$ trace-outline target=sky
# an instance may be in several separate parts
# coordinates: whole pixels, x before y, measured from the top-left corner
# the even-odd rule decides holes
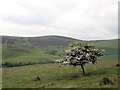
[[[71,37],[78,39],[87,40],[92,40],[111,39],[117,39],[118,37],[118,1],[120,0],[0,0],[0,35],[18,36],[31,37],[36,36],[55,35]]]

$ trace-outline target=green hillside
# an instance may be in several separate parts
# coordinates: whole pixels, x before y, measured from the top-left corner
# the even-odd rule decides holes
[[[9,63],[11,63],[16,64],[21,63],[25,64],[36,63],[54,62],[52,61],[64,55],[64,47],[65,49],[68,45],[68,41],[73,41],[77,39],[68,38],[68,37],[55,36],[51,36],[35,37],[20,37],[6,36],[2,36],[2,61],[4,64]]]
[[[84,76],[83,77],[81,69],[79,66],[75,67],[71,66],[67,66],[59,67],[60,66],[53,61],[64,56],[65,54],[64,50],[67,48],[69,40],[70,41],[82,41],[71,38],[58,36],[54,36],[34,37],[20,37],[2,36],[2,43],[0,43],[0,45],[2,45],[2,56],[2,62],[3,66],[2,71],[2,87],[5,88],[56,88],[118,88],[118,69],[120,68],[115,65],[118,63],[118,41],[116,40],[108,40],[92,41],[88,41],[88,43],[93,43],[96,47],[101,49],[105,49],[105,55],[95,64],[89,64],[85,65],[85,67],[86,75]],[[112,79],[113,84],[107,85],[100,85],[101,80],[106,77],[110,78],[111,81]],[[23,66],[21,67],[16,67],[18,66]]]
[[[118,48],[118,40],[116,39],[112,39],[114,40],[102,40],[94,41],[95,45],[102,48],[106,47],[111,48]]]
[[[105,51],[105,56],[102,58],[109,60],[113,60],[117,59],[118,61],[118,49],[119,51],[118,44],[118,40],[116,39],[112,40],[106,40],[96,41],[94,42],[95,46],[101,49],[104,49]]]
[[[71,38],[59,36],[52,36],[34,37],[20,37],[6,36],[2,36],[2,61],[4,64],[8,63],[19,64],[24,63],[22,64],[39,63],[47,63],[52,62],[56,59],[64,56],[65,54],[64,49],[68,46],[68,42],[71,41],[82,41],[80,40],[79,40]],[[101,59],[112,60],[117,59],[118,55],[118,41],[116,40],[103,40],[99,41],[90,41],[97,47],[103,49],[105,49],[105,56]]]
[[[62,48],[67,47],[69,39],[70,40],[75,40],[75,39],[63,37],[57,36],[52,36],[36,37],[17,37],[3,36],[2,39],[3,56],[3,58],[12,57],[18,56],[17,55],[17,54],[19,55],[24,53],[24,54],[26,53],[27,54],[38,51],[41,52],[45,51],[44,50],[44,49],[46,50],[51,48],[52,49]]]

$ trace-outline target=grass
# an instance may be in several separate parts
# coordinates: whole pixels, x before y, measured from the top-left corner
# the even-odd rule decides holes
[[[3,88],[50,88],[117,88],[118,86],[118,67],[114,66],[118,63],[118,51],[117,40],[110,40],[106,41],[101,41],[95,42],[95,46],[97,46],[97,48],[105,49],[106,50],[105,54],[98,63],[94,65],[90,64],[89,64],[85,66],[86,76],[82,76],[82,72],[80,67],[79,66],[75,67],[71,66],[67,66],[59,67],[59,65],[57,64],[40,64],[32,65],[17,67],[8,67],[2,68],[2,77],[3,83],[2,81]],[[45,46],[39,46],[41,42],[38,42],[37,46],[34,41],[34,43],[32,43],[26,38],[27,39],[16,38],[12,38],[14,39],[10,39],[8,45],[7,43],[7,47],[4,45],[3,44],[1,49],[0,47],[0,50],[3,49],[2,56],[2,63],[6,63],[4,62],[11,63],[19,63],[21,62],[22,64],[30,62],[32,63],[43,62],[49,62],[59,58],[65,55],[65,53],[63,50],[66,48],[62,46],[52,45],[51,46],[51,42]],[[103,77],[108,77],[113,81],[114,85],[106,85],[100,86],[100,82]],[[57,51],[55,55],[53,55],[49,54],[49,50],[50,52],[51,50],[55,50]],[[37,77],[40,77],[41,80],[37,80]]]
[[[18,63],[24,63],[22,64],[32,62],[32,63],[41,62],[49,62],[61,57],[65,55],[65,52],[64,51],[66,47],[64,45],[62,46],[57,45],[57,46],[53,44],[52,46],[50,42],[46,42],[49,44],[42,46],[40,46],[40,41],[38,45],[34,44],[35,42],[37,43],[36,41],[32,42],[30,42],[32,41],[28,39],[30,38],[11,37],[8,42],[6,46],[3,42],[2,47],[3,51],[2,52],[2,63],[13,63],[11,64]],[[117,44],[119,42],[116,40],[105,40],[107,41],[102,41],[94,42],[95,46],[96,46],[101,49],[105,49],[106,50],[105,54],[104,59],[109,60],[117,59],[118,57],[118,48]],[[51,50],[53,50],[57,51],[55,55],[52,55],[47,52],[53,51]],[[7,37],[3,37],[3,38],[4,43]],[[35,38],[35,40],[39,40],[40,39]],[[63,42],[62,44],[64,44]]]
[[[0,90],[2,87],[2,68],[0,68]]]
[[[22,62],[22,63],[33,62],[46,62],[54,60],[59,57],[55,56],[53,56],[48,54],[44,54],[36,55],[38,54],[32,55],[34,54],[27,54],[29,55],[25,55],[17,57],[5,59],[3,62],[17,63]]]
[[[57,64],[42,64],[26,66],[18,67],[7,68],[3,68],[3,88],[39,88],[111,88],[117,88],[118,86],[118,82],[117,84],[118,78],[118,69],[115,65],[117,64],[117,61],[115,60],[110,61],[106,60],[102,61],[100,61],[96,64],[95,65],[89,64],[85,66],[86,73],[89,73],[85,76],[82,76],[82,72],[79,66],[78,67],[68,66],[59,67],[59,65]],[[109,77],[112,81],[113,79],[114,85],[106,85],[100,86],[100,84],[99,84],[101,79],[105,77]],[[38,77],[42,78],[41,79],[40,81],[38,80],[34,80]]]
[[[59,48],[61,49],[57,48],[52,49],[54,48],[48,48],[42,47],[44,48],[38,48],[34,50],[30,53],[24,53],[24,52],[19,54],[17,53],[19,55],[14,54],[15,52],[14,53],[9,51],[4,51],[6,50],[2,51],[9,54],[6,55],[12,55],[10,56],[6,56],[6,58],[3,57],[2,62],[4,63],[8,62],[6,63],[13,63],[11,64],[18,63],[25,63],[32,62],[30,63],[44,62],[50,62],[57,59],[57,58],[61,58],[60,57],[59,55],[63,56],[64,52],[63,49]],[[57,50],[57,51],[56,55],[47,54],[46,52],[50,51],[51,50],[55,50],[53,49]]]
[[[54,47],[56,46],[42,47],[36,47],[36,49],[35,49],[31,52],[30,50],[30,53],[28,52],[29,53],[21,52],[18,51],[18,52],[13,51],[8,48],[7,49],[4,45],[3,48],[3,57],[2,62],[4,63],[8,62],[6,63],[14,63],[12,64],[17,63],[24,63],[22,64],[30,62],[34,63],[41,62],[50,62],[65,55],[64,49],[66,48],[61,47],[63,48],[56,47],[58,46]],[[109,60],[118,59],[118,48],[116,47],[111,48],[113,47],[97,47],[99,48],[107,50],[105,52],[105,56],[101,59]],[[48,53],[45,53],[50,51],[52,50],[56,50],[57,51],[55,55],[52,55]]]
[[[99,41],[95,43],[94,43],[97,47],[101,47],[102,48],[106,47],[109,48],[107,47],[112,48],[118,48],[118,40],[116,39],[114,40],[109,40]]]

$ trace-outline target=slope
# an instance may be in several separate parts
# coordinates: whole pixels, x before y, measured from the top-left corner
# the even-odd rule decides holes
[[[2,50],[3,48],[2,55],[2,62],[5,63],[23,63],[27,64],[34,63],[39,63],[54,62],[52,61],[58,58],[63,57],[63,55],[65,55],[64,49],[68,46],[68,41],[78,41],[77,39],[69,38],[70,37],[56,36],[51,36],[33,37],[20,37],[6,36],[2,36]],[[113,60],[118,59],[118,41],[117,39],[115,40],[106,40],[90,41],[97,47],[101,49],[105,49],[105,56],[101,59],[109,60]],[[79,41],[81,41],[80,39]]]

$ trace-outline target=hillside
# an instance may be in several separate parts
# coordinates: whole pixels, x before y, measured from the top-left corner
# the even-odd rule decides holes
[[[35,37],[20,37],[6,36],[2,36],[2,40],[3,54],[3,58],[9,56],[13,56],[11,55],[6,55],[9,54],[16,54],[25,53],[29,53],[42,48],[50,48],[54,47],[53,48],[57,47],[61,47],[63,48],[68,46],[68,41],[77,40],[75,39],[66,37],[56,36],[51,36]]]
[[[33,44],[31,45],[40,46],[51,46],[49,45],[54,46],[59,46],[64,47],[68,46],[68,41],[73,41],[78,39],[68,38],[70,37],[56,36],[43,36],[41,37],[32,37],[27,40],[31,43]]]
[[[2,43],[3,45],[7,44],[9,47],[9,45],[13,46],[12,45],[14,46],[15,44],[19,44],[21,43],[24,47],[25,45],[30,47],[32,46],[37,47],[35,46],[40,47],[38,46],[42,47],[41,46],[45,47],[46,46],[51,46],[49,45],[54,46],[60,46],[64,47],[68,46],[68,41],[80,41],[80,40],[68,37],[58,36],[54,36],[55,35],[51,36],[47,36],[35,37],[21,37],[7,36],[2,36]],[[114,39],[110,40],[103,40],[89,41],[93,43],[98,47],[105,47],[118,48],[118,41],[117,39]]]
[[[65,52],[64,51],[68,44],[68,41],[76,41],[76,39],[66,37],[56,36],[33,37],[13,37],[3,36],[3,40],[1,44],[0,45],[2,44],[2,50],[3,48],[2,55],[2,67],[6,67],[2,69],[2,76],[3,74],[2,81],[2,87],[5,88],[56,88],[118,88],[118,68],[116,65],[118,62],[118,40],[108,40],[90,41],[88,42],[95,44],[96,47],[101,49],[105,49],[105,55],[95,64],[89,64],[85,65],[85,67],[86,75],[84,76],[83,77],[82,72],[79,66],[78,67],[74,67],[70,66],[59,67],[59,64],[53,62],[55,60],[64,56]],[[102,79],[109,77],[111,81],[112,80],[113,84],[105,85],[100,85]],[[20,66],[22,67],[17,67]]]
[[[53,62],[53,60],[64,56],[65,54],[64,50],[68,45],[68,41],[82,41],[80,40],[79,40],[67,37],[57,36],[51,36],[33,37],[20,37],[6,36],[2,36],[2,60],[3,58],[2,62],[7,63],[5,62],[15,63],[19,63],[23,62],[24,63],[37,62],[41,63],[46,62]],[[105,57],[104,55],[103,59],[110,60],[117,59],[118,57],[118,41],[117,39],[115,40],[106,40],[90,41],[91,43],[95,44],[95,46],[101,49],[105,49]]]
[[[17,43],[21,43],[22,41],[22,43],[30,45],[30,44],[34,46],[46,46],[53,45],[56,46],[54,45],[61,46],[67,46],[68,45],[68,41],[74,40],[78,40],[77,39],[69,38],[70,37],[56,36],[48,36],[34,37],[20,37],[6,36],[2,36],[2,44],[5,44],[7,41],[7,44],[11,45]]]
[[[103,40],[93,41],[97,47],[101,47],[102,48],[106,47],[111,48],[118,48],[118,40],[117,39],[113,39],[111,40]]]
[[[118,44],[118,40],[116,39],[112,39],[114,40],[102,40],[98,41],[100,40],[96,41],[94,41],[92,42],[96,45],[95,46],[101,49],[104,49],[105,51],[105,56],[102,58],[109,60],[113,60],[117,59],[118,61],[118,49],[119,51]]]

